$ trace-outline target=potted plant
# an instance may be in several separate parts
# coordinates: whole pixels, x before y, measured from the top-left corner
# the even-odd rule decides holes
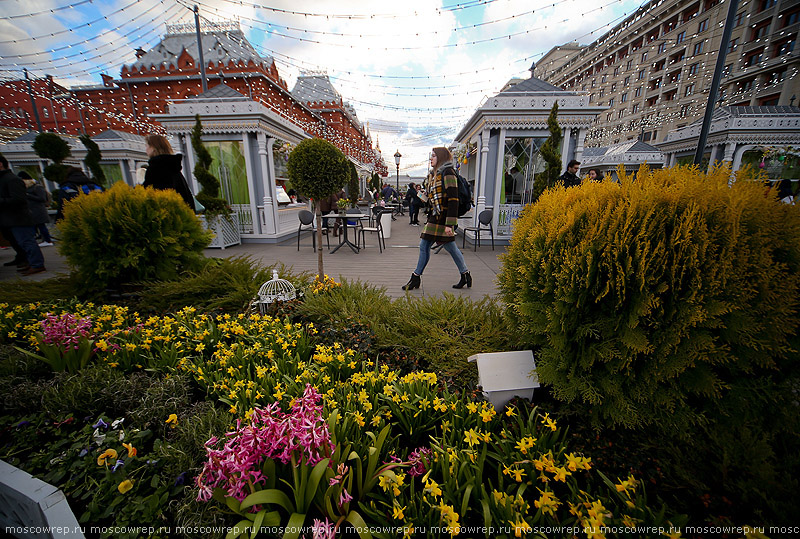
[[[191,141],[197,158],[197,162],[194,168],[194,176],[201,185],[201,189],[196,198],[205,208],[200,218],[206,228],[214,233],[214,238],[209,247],[223,249],[227,247],[240,244],[241,240],[238,215],[232,211],[227,201],[219,196],[220,182],[209,170],[213,160],[210,153],[202,141],[202,127],[199,113],[196,117],[196,122],[191,134]]]

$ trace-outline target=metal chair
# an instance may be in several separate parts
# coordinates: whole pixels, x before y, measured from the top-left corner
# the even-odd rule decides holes
[[[357,231],[361,238],[361,242],[357,241],[357,245],[361,245],[362,249],[366,246],[365,237],[365,232],[374,232],[378,233],[378,240],[379,250],[382,254],[383,249],[385,249],[385,239],[381,221],[384,216],[390,213],[379,210],[375,212],[375,227],[366,226],[368,227],[363,226]]]
[[[492,222],[493,218],[493,211],[488,209],[481,212],[478,217],[479,223],[477,227],[464,227],[463,231],[462,250],[465,246],[467,231],[474,231],[476,234],[474,245],[474,251],[476,251],[479,244],[481,231],[489,231],[491,237],[492,249],[494,251],[494,239]]]
[[[303,231],[312,231],[312,246],[315,252],[316,250],[316,237],[315,214],[308,210],[301,210],[298,214],[300,224],[297,235],[297,250],[300,251],[300,236]],[[330,250],[330,242],[327,228],[322,228],[322,233],[326,238],[328,247]]]

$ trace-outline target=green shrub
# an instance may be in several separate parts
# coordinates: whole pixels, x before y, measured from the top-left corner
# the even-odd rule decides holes
[[[178,279],[170,281],[151,281],[146,283],[138,302],[138,308],[142,310],[155,310],[159,312],[175,311],[190,305],[201,311],[223,310],[230,311],[244,311],[256,295],[261,285],[272,278],[272,270],[277,268],[280,278],[291,281],[296,289],[306,287],[312,278],[306,273],[294,274],[280,262],[266,267],[260,265],[248,256],[217,259],[206,259],[201,270],[184,272]]]
[[[46,166],[44,172],[46,178],[56,183],[60,183],[66,178],[68,167],[61,164],[63,160],[71,155],[71,149],[68,143],[58,135],[54,133],[44,132],[37,135],[32,146],[36,154],[41,157],[53,161],[53,163]]]
[[[729,170],[720,168],[707,176],[690,167],[651,171],[642,166],[636,178],[623,177],[619,183],[585,183],[578,188],[549,190],[519,218],[501,272],[501,292],[510,309],[512,322],[529,344],[541,347],[536,360],[540,380],[552,386],[557,399],[587,402],[595,419],[630,426],[655,423],[680,427],[701,421],[704,414],[720,405],[735,385],[744,380],[757,380],[766,392],[797,363],[797,341],[791,342],[798,324],[800,293],[800,211],[765,197],[760,183],[740,179],[729,189]]]
[[[203,229],[199,221],[177,193],[170,190],[164,191],[133,189],[120,182],[105,191],[77,197],[65,205],[63,221],[58,225],[63,237],[58,249],[76,271],[83,287],[94,290],[147,279],[168,279],[176,277],[181,270],[199,267],[202,257],[202,251],[210,242],[211,234]]]

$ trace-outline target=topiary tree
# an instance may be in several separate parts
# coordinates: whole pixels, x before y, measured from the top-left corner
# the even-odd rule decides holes
[[[349,177],[347,185],[351,207],[355,207],[358,201],[359,193],[359,179],[357,171],[353,162],[348,160],[349,166]]]
[[[53,163],[45,167],[44,174],[46,178],[56,183],[62,183],[66,178],[68,167],[60,163],[72,154],[69,144],[57,134],[45,132],[37,135],[32,146],[36,154],[40,157],[53,161]]]
[[[372,175],[371,180],[369,184],[369,187],[373,190],[371,191],[380,190],[381,186],[381,179],[379,175],[379,174],[374,172]]]
[[[544,190],[554,185],[561,172],[561,154],[560,150],[563,138],[561,129],[558,120],[558,103],[554,102],[549,115],[547,123],[550,135],[540,149],[540,153],[546,164],[546,169],[535,176],[533,187],[533,201],[536,201]]]
[[[105,187],[106,181],[105,175],[100,163],[102,155],[98,145],[87,135],[83,134],[79,138],[87,149],[87,154],[84,162],[89,170],[91,171],[94,181],[99,185]]]
[[[231,212],[227,201],[219,196],[220,192],[220,182],[210,171],[213,159],[210,153],[202,141],[202,126],[199,113],[196,117],[196,122],[191,133],[191,141],[197,158],[197,162],[194,168],[194,175],[201,187],[200,191],[196,196],[197,200],[205,207],[204,213],[208,221],[219,215],[228,216]]]
[[[107,287],[117,288],[122,284],[151,279],[160,280],[175,278],[180,271],[199,267],[203,257],[201,252],[211,241],[213,234],[204,230],[200,222],[178,194],[172,190],[134,189],[119,181],[106,192],[97,191],[74,199],[64,207],[64,219],[57,225],[63,237],[58,244],[60,253],[64,255],[69,265],[75,270],[79,281],[86,291],[101,291]]]
[[[744,388],[759,388],[759,394],[785,395],[785,377],[797,372],[798,329],[800,316],[800,211],[764,196],[761,182],[739,180],[728,188],[729,169],[720,168],[707,175],[692,167],[652,171],[642,166],[635,180],[623,174],[620,183],[585,183],[578,189],[548,191],[517,220],[500,276],[501,294],[509,306],[511,323],[522,337],[521,345],[538,347],[537,370],[541,381],[552,386],[557,399],[585,404],[595,422],[632,427],[650,424],[678,429],[702,422],[709,415],[724,416],[726,404]],[[760,411],[765,417],[773,413],[762,404]],[[750,409],[759,406],[752,398]]]
[[[299,193],[314,200],[316,219],[318,254],[318,271],[320,280],[324,279],[321,224],[321,211],[318,201],[322,200],[341,190],[350,175],[349,162],[343,153],[330,142],[317,138],[312,138],[300,142],[291,153],[287,165],[287,172],[292,184]]]

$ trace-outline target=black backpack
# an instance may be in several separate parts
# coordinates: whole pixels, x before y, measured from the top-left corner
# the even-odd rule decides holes
[[[464,177],[459,174],[455,169],[451,169],[457,179],[458,195],[459,202],[458,209],[458,217],[460,217],[467,213],[473,207],[471,186]]]

